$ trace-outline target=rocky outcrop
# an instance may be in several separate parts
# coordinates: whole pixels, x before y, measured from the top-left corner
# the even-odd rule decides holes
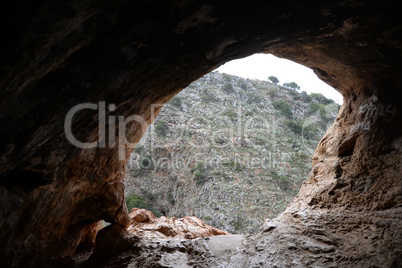
[[[145,1],[57,1],[8,2],[2,13],[1,31],[4,38],[0,45],[0,156],[0,244],[2,265],[26,267],[56,264],[62,258],[70,258],[83,242],[92,241],[100,219],[128,228],[130,219],[124,204],[124,188],[122,180],[126,161],[144,129],[138,122],[152,122],[151,105],[167,101],[191,82],[227,61],[259,52],[268,52],[306,65],[343,94],[345,100],[336,121],[320,142],[313,160],[313,168],[308,180],[283,215],[279,216],[274,231],[253,237],[244,245],[241,239],[223,255],[203,239],[161,243],[137,242],[143,249],[130,255],[125,251],[114,259],[122,265],[137,262],[141,267],[170,266],[180,262],[192,266],[243,266],[248,263],[258,267],[273,263],[279,266],[401,266],[401,187],[402,85],[401,75],[402,49],[400,34],[402,27],[397,1],[279,1],[271,2],[249,1],[241,7],[229,1],[210,2],[200,1],[181,2]],[[72,117],[71,132],[78,141],[90,143],[80,148],[68,141],[70,122],[64,120],[74,106],[90,102],[90,107]],[[136,115],[137,121],[119,125],[109,121],[104,132],[103,115],[108,119]],[[229,241],[232,236],[222,236]]]
[[[133,208],[129,215],[132,219],[131,225],[128,229],[129,233],[149,240],[172,239],[189,239],[202,238],[217,235],[228,235],[228,233],[203,223],[203,221],[196,217],[185,217],[176,219],[175,217],[169,218],[163,216],[157,219],[149,210]]]

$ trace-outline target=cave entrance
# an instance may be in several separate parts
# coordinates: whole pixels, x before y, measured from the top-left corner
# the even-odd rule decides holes
[[[158,217],[163,215],[172,217],[195,216],[212,226],[230,233],[255,233],[259,231],[265,218],[273,218],[282,212],[296,195],[311,169],[311,157],[319,141],[336,116],[339,108],[340,97],[333,93],[335,101],[307,87],[321,84],[316,81],[309,83],[304,80],[300,83],[290,74],[284,75],[267,68],[261,72],[265,79],[252,79],[241,73],[239,66],[244,65],[243,70],[250,70],[247,64],[255,65],[260,60],[254,56],[229,63],[195,81],[170,100],[160,111],[158,116],[150,126],[130,157],[126,173],[126,198],[128,208],[136,207],[150,210]],[[284,64],[276,61],[275,70],[284,69],[303,77],[312,70],[292,62]],[[239,75],[228,74],[221,71],[231,72]],[[253,73],[261,76],[258,70]],[[313,75],[310,79],[319,80]],[[156,104],[155,109],[161,108]]]

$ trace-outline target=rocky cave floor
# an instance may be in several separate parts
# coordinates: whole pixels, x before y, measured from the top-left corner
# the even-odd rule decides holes
[[[401,267],[402,261],[402,233],[400,221],[402,217],[402,207],[380,211],[362,212],[350,210],[324,209],[317,208],[309,210],[302,210],[290,207],[277,218],[266,222],[263,231],[255,235],[222,235],[191,239],[149,239],[127,234],[124,229],[109,228],[108,234],[100,236],[103,240],[92,254],[76,255],[74,261],[75,267],[155,267],[290,267]]]

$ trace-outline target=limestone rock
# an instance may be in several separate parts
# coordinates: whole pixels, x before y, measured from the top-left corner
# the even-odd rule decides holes
[[[263,232],[267,232],[277,227],[277,223],[276,225],[272,220],[268,219],[266,219],[263,226]]]
[[[140,236],[147,239],[190,239],[201,238],[218,235],[228,235],[228,233],[208,225],[198,218],[194,217],[185,217],[176,219],[175,217],[168,218],[164,216],[157,218],[149,211],[142,209],[133,208],[129,214],[133,221],[127,231],[133,235]]]

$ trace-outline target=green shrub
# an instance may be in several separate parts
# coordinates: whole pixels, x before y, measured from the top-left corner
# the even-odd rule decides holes
[[[294,115],[293,114],[290,109],[290,106],[286,101],[282,100],[275,100],[273,103],[274,108],[281,112],[280,113],[288,118],[290,118]]]
[[[209,174],[209,173],[206,169],[205,163],[201,161],[196,163],[195,167],[191,169],[191,173],[192,171],[197,184],[198,185],[205,183],[207,181]]]
[[[291,94],[289,95],[293,96],[293,99],[296,100],[301,100],[302,96],[301,95],[298,91],[294,90],[292,90],[288,92]]]
[[[223,138],[219,137],[215,137],[214,140],[216,143],[221,145],[226,143],[227,141]]]
[[[244,167],[239,163],[235,162],[237,161],[230,160],[226,162],[222,162],[222,166],[231,168],[237,171],[242,171]]]
[[[126,204],[129,212],[132,208],[141,208],[145,209],[146,207],[145,201],[143,197],[136,195],[130,195],[126,197]]]
[[[260,95],[250,93],[248,94],[247,95],[248,98],[247,103],[250,104],[254,103],[258,103],[262,102],[262,99]]]
[[[309,112],[308,112],[310,115],[316,113],[318,111],[320,111],[320,115],[321,117],[325,116],[325,106],[323,104],[315,103],[311,103],[309,104],[310,108]]]
[[[182,104],[182,99],[181,97],[176,95],[176,96],[172,98],[169,102],[169,104],[170,104],[178,108],[180,108]]]
[[[281,176],[276,173],[277,172],[272,171],[271,174],[272,178],[276,181],[277,185],[279,186],[281,190],[286,191],[291,190],[291,181],[288,177],[284,176]]]
[[[292,190],[291,185],[291,184],[290,180],[284,177],[281,177],[281,180],[278,181],[278,184],[281,190],[283,191],[287,191]]]
[[[204,89],[202,92],[201,96],[202,100],[208,103],[214,102],[218,101],[217,100],[215,96],[212,92],[212,91],[208,89]]]
[[[200,170],[195,170],[194,175],[196,179],[196,180],[203,179],[205,177],[202,171]]]
[[[216,171],[218,172],[214,172],[214,175],[220,177],[221,177],[226,181],[230,181],[234,179],[225,173],[220,171]]]
[[[328,104],[335,102],[331,99],[326,98],[325,96],[319,93],[311,93],[310,95],[313,100],[325,105]]]
[[[291,120],[285,120],[284,122],[287,127],[293,132],[298,135],[300,135],[302,134],[303,126],[302,122],[295,121]]]
[[[231,82],[232,78],[229,74],[223,73],[222,72],[222,76],[224,80],[224,81],[229,82]]]
[[[311,96],[305,91],[302,91],[301,93],[301,97],[304,102],[311,102],[312,100]]]
[[[228,117],[233,121],[237,120],[238,116],[237,112],[233,110],[227,109],[229,110],[227,110],[221,114],[224,116],[227,116]]]
[[[145,193],[145,196],[134,195],[130,195],[126,196],[126,203],[128,211],[129,211],[133,208],[137,208],[144,209],[151,211],[156,217],[160,217],[162,215],[160,211],[154,208],[153,204],[154,202],[154,196],[150,193]]]
[[[166,122],[162,120],[161,120],[157,122],[155,126],[155,133],[159,136],[166,136],[169,130],[169,128],[167,122]]]
[[[174,205],[176,202],[173,196],[173,194],[171,190],[169,193],[168,191],[167,198],[168,202],[172,205]]]
[[[140,146],[136,146],[134,150],[135,153],[139,154],[144,151],[144,146],[142,145],[138,145]]]
[[[237,84],[238,84],[238,85],[241,89],[246,90],[247,88],[247,84],[245,80],[241,78],[240,78]]]
[[[225,83],[222,89],[223,89],[223,91],[229,94],[234,92],[234,88],[233,88],[232,84],[228,83]]]
[[[245,219],[241,217],[237,216],[235,220],[230,221],[229,224],[234,227],[235,231],[233,233],[235,234],[241,232],[243,228],[245,228],[247,225],[247,223]]]
[[[303,129],[303,137],[309,139],[319,139],[320,137],[318,136],[319,132],[317,128],[314,124],[307,124],[309,125],[305,125]]]
[[[194,177],[196,181],[197,185],[199,185],[205,183],[206,179],[206,174],[204,173],[203,166],[199,163],[197,163],[196,167],[193,169],[192,170],[194,173]]]
[[[266,144],[266,140],[262,138],[258,137],[254,137],[254,141],[256,145],[260,145],[261,146]]]
[[[251,111],[246,111],[245,114],[245,116],[254,116],[254,113]]]
[[[195,169],[200,169],[200,170],[204,169],[205,165],[205,163],[201,161],[199,162],[197,162],[195,166]]]
[[[268,89],[268,93],[272,99],[273,98],[274,98],[278,96],[278,90],[275,88],[273,87]]]
[[[204,216],[203,219],[207,221],[211,221],[213,218],[210,216]]]

